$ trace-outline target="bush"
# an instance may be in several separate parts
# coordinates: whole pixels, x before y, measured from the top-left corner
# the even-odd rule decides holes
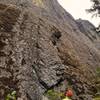
[[[16,97],[16,91],[12,91],[12,93],[10,93],[6,96],[6,100],[17,100]]]
[[[64,93],[59,92],[55,91],[52,89],[53,90],[49,90],[46,92],[46,96],[47,96],[49,100],[62,100],[63,97],[64,99]]]

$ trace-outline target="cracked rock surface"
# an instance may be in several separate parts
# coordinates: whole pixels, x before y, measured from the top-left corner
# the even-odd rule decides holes
[[[93,30],[94,26],[87,21],[81,20],[75,21],[74,18],[61,7],[56,0],[0,0],[0,100],[5,100],[5,98],[10,92],[15,91],[17,92],[17,100],[47,100],[47,97],[44,97],[43,94],[50,89],[54,89],[65,92],[69,82],[70,83],[74,92],[75,96],[74,95],[73,100],[92,100],[93,94],[97,92],[93,82],[91,80],[95,78],[95,74],[96,68],[100,67],[100,48],[99,44],[100,42],[100,38],[98,34]],[[88,27],[87,29],[86,24]]]

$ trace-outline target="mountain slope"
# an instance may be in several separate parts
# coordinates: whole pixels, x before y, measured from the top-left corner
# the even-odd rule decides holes
[[[0,57],[0,99],[3,100],[10,92],[15,91],[17,92],[17,100],[42,100],[43,94],[47,91],[51,89],[56,89],[61,92],[61,91],[65,92],[66,88],[68,88],[70,83],[72,89],[75,91],[73,99],[80,100],[92,100],[92,97],[97,91],[92,80],[95,78],[96,70],[100,65],[100,51],[94,42],[89,38],[88,34],[92,35],[96,32],[86,29],[87,27],[80,29],[80,21],[75,21],[74,18],[61,7],[56,0],[0,0],[0,1]],[[99,42],[99,36],[97,36],[98,40]],[[92,27],[90,24],[88,27]],[[64,88],[61,87],[64,86]]]

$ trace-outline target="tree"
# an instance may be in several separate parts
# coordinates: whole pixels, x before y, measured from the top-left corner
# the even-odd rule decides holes
[[[100,17],[100,0],[90,0],[94,3],[93,4],[91,8],[87,10],[88,12],[93,13],[93,16]],[[99,25],[96,30],[98,31],[96,32],[100,32],[100,25]]]
[[[93,3],[92,7],[87,11],[91,12],[95,12],[96,15],[99,15],[100,18],[100,0],[91,0]]]

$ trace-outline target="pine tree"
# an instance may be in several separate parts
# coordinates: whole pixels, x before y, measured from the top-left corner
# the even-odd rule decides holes
[[[93,16],[100,17],[100,0],[90,0],[94,3],[93,4],[91,8],[87,10],[88,12],[93,13]],[[99,25],[96,30],[98,30],[96,31],[100,33],[100,25]]]

